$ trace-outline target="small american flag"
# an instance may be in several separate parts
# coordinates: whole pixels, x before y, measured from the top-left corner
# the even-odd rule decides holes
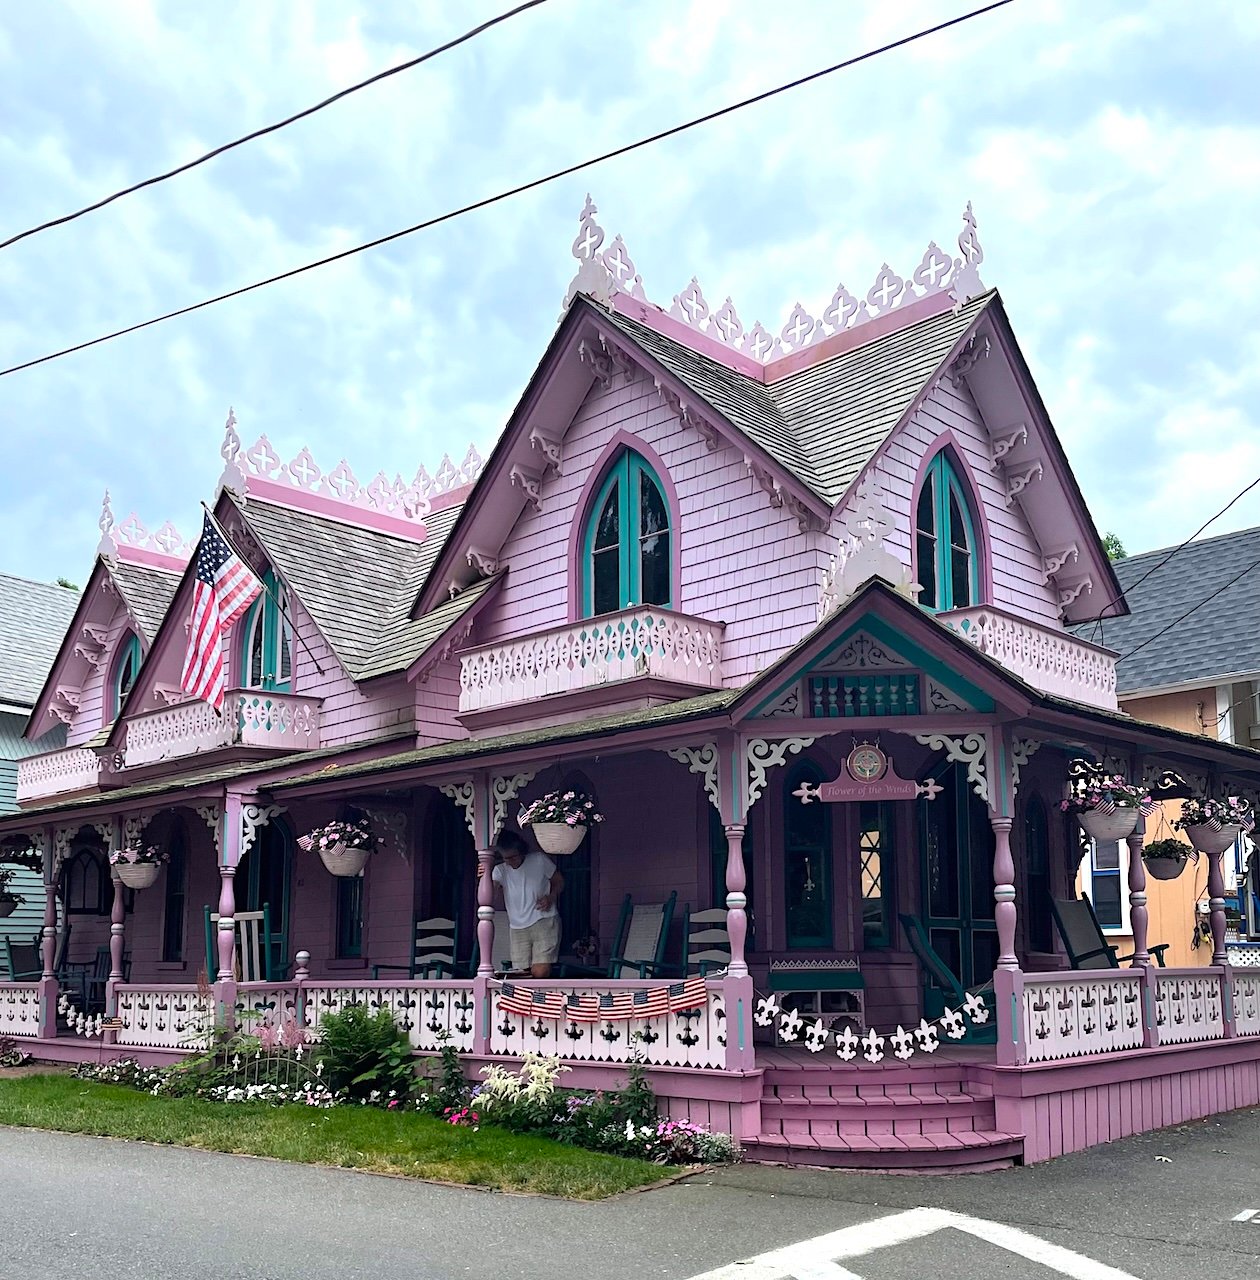
[[[262,590],[262,584],[245,563],[236,555],[207,511],[203,523],[203,532],[197,551],[192,611],[187,652],[181,678],[181,688],[192,696],[207,702],[220,712],[224,701],[225,683],[222,643],[223,634],[243,615]]]
[[[667,986],[619,990],[611,992],[569,993],[553,990],[533,989],[510,984],[503,984],[498,1001],[500,1010],[518,1015],[584,1023],[655,1018],[670,1012],[679,1012],[704,1006],[709,998],[704,977],[697,976]]]

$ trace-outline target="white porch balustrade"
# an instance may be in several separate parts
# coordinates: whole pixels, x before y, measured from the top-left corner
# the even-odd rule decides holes
[[[1144,1042],[1142,975],[1141,970],[1108,970],[1093,972],[1079,971],[1051,974],[1029,974],[1023,978],[1021,1028],[1029,1062],[1045,1062],[1111,1053],[1120,1050],[1141,1048]]]
[[[640,676],[703,689],[722,687],[721,653],[724,625],[654,607],[642,606],[470,650],[461,656],[460,712],[474,712],[592,688]]]
[[[93,789],[98,786],[103,763],[94,751],[76,747],[26,757],[18,761],[17,799],[20,804],[49,796]]]
[[[398,1026],[406,1032],[414,1050],[436,1053],[447,1043],[459,1051],[469,1051],[473,1048],[474,1022],[473,982],[469,980],[443,981],[363,982],[350,985],[319,982],[303,982],[302,989],[304,1024],[315,1035],[325,1014],[341,1012],[349,1004],[365,1004],[371,1011],[388,1007]]]
[[[181,986],[127,984],[117,987],[117,1015],[122,1025],[115,1033],[116,1043],[135,1047],[177,1049],[190,1053],[207,1047],[214,1023],[213,997],[195,987]]]
[[[319,724],[322,699],[277,692],[248,690],[229,690],[222,716],[207,703],[192,700],[128,718],[123,749],[123,768],[152,764],[206,751],[235,746],[263,748],[287,752],[315,749],[320,745]]]
[[[1260,1036],[1260,969],[1232,969],[1233,981],[1232,997],[1237,1037]]]
[[[1116,652],[1080,639],[1069,633],[1033,622],[988,605],[939,613],[936,618],[969,641],[974,646],[1038,690],[1092,706],[1116,710]]]
[[[1224,1035],[1222,973],[1220,969],[1163,970],[1156,977],[1156,1016],[1160,1044],[1177,1044],[1222,1039]]]
[[[40,1030],[40,1012],[39,985],[35,983],[0,982],[0,1035],[16,1038],[38,1038]]]

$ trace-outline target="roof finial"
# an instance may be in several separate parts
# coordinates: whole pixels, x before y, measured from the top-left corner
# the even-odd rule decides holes
[[[101,532],[101,537],[98,547],[98,555],[111,560],[116,557],[117,549],[117,544],[112,532],[115,522],[115,518],[112,510],[110,490],[106,489],[104,493],[98,525]]]
[[[233,407],[230,406],[224,429],[224,439],[219,452],[226,463],[219,481],[218,490],[228,489],[244,500],[247,487],[245,474],[238,460],[241,450],[241,441],[236,429],[237,425]]]
[[[613,290],[610,272],[599,252],[605,237],[604,231],[595,220],[597,209],[588,193],[580,217],[579,231],[572,245],[572,255],[579,260],[579,269],[570,284],[563,303],[561,319],[579,292],[606,305],[610,304]]]
[[[978,238],[976,221],[971,201],[968,201],[963,216],[963,226],[959,234],[957,243],[962,256],[955,261],[955,268],[949,292],[959,307],[986,290],[978,274],[978,267],[984,260],[984,253]]]

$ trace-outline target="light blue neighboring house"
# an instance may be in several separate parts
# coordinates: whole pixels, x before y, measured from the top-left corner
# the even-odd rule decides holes
[[[0,630],[0,814],[16,811],[18,759],[64,746],[65,727],[59,727],[33,742],[23,738],[23,730],[79,604],[79,592],[58,585],[35,582],[0,573],[0,616],[6,624]],[[44,893],[41,875],[19,868],[11,886],[24,900],[9,917],[0,917],[0,938],[30,939],[43,925]],[[4,956],[0,949],[0,970],[4,969]]]

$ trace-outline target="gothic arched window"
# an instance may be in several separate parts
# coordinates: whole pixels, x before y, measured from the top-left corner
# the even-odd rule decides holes
[[[916,579],[922,587],[918,602],[924,607],[936,611],[964,608],[980,602],[980,572],[976,522],[966,490],[946,450],[936,453],[925,474],[915,508],[916,550]]]

